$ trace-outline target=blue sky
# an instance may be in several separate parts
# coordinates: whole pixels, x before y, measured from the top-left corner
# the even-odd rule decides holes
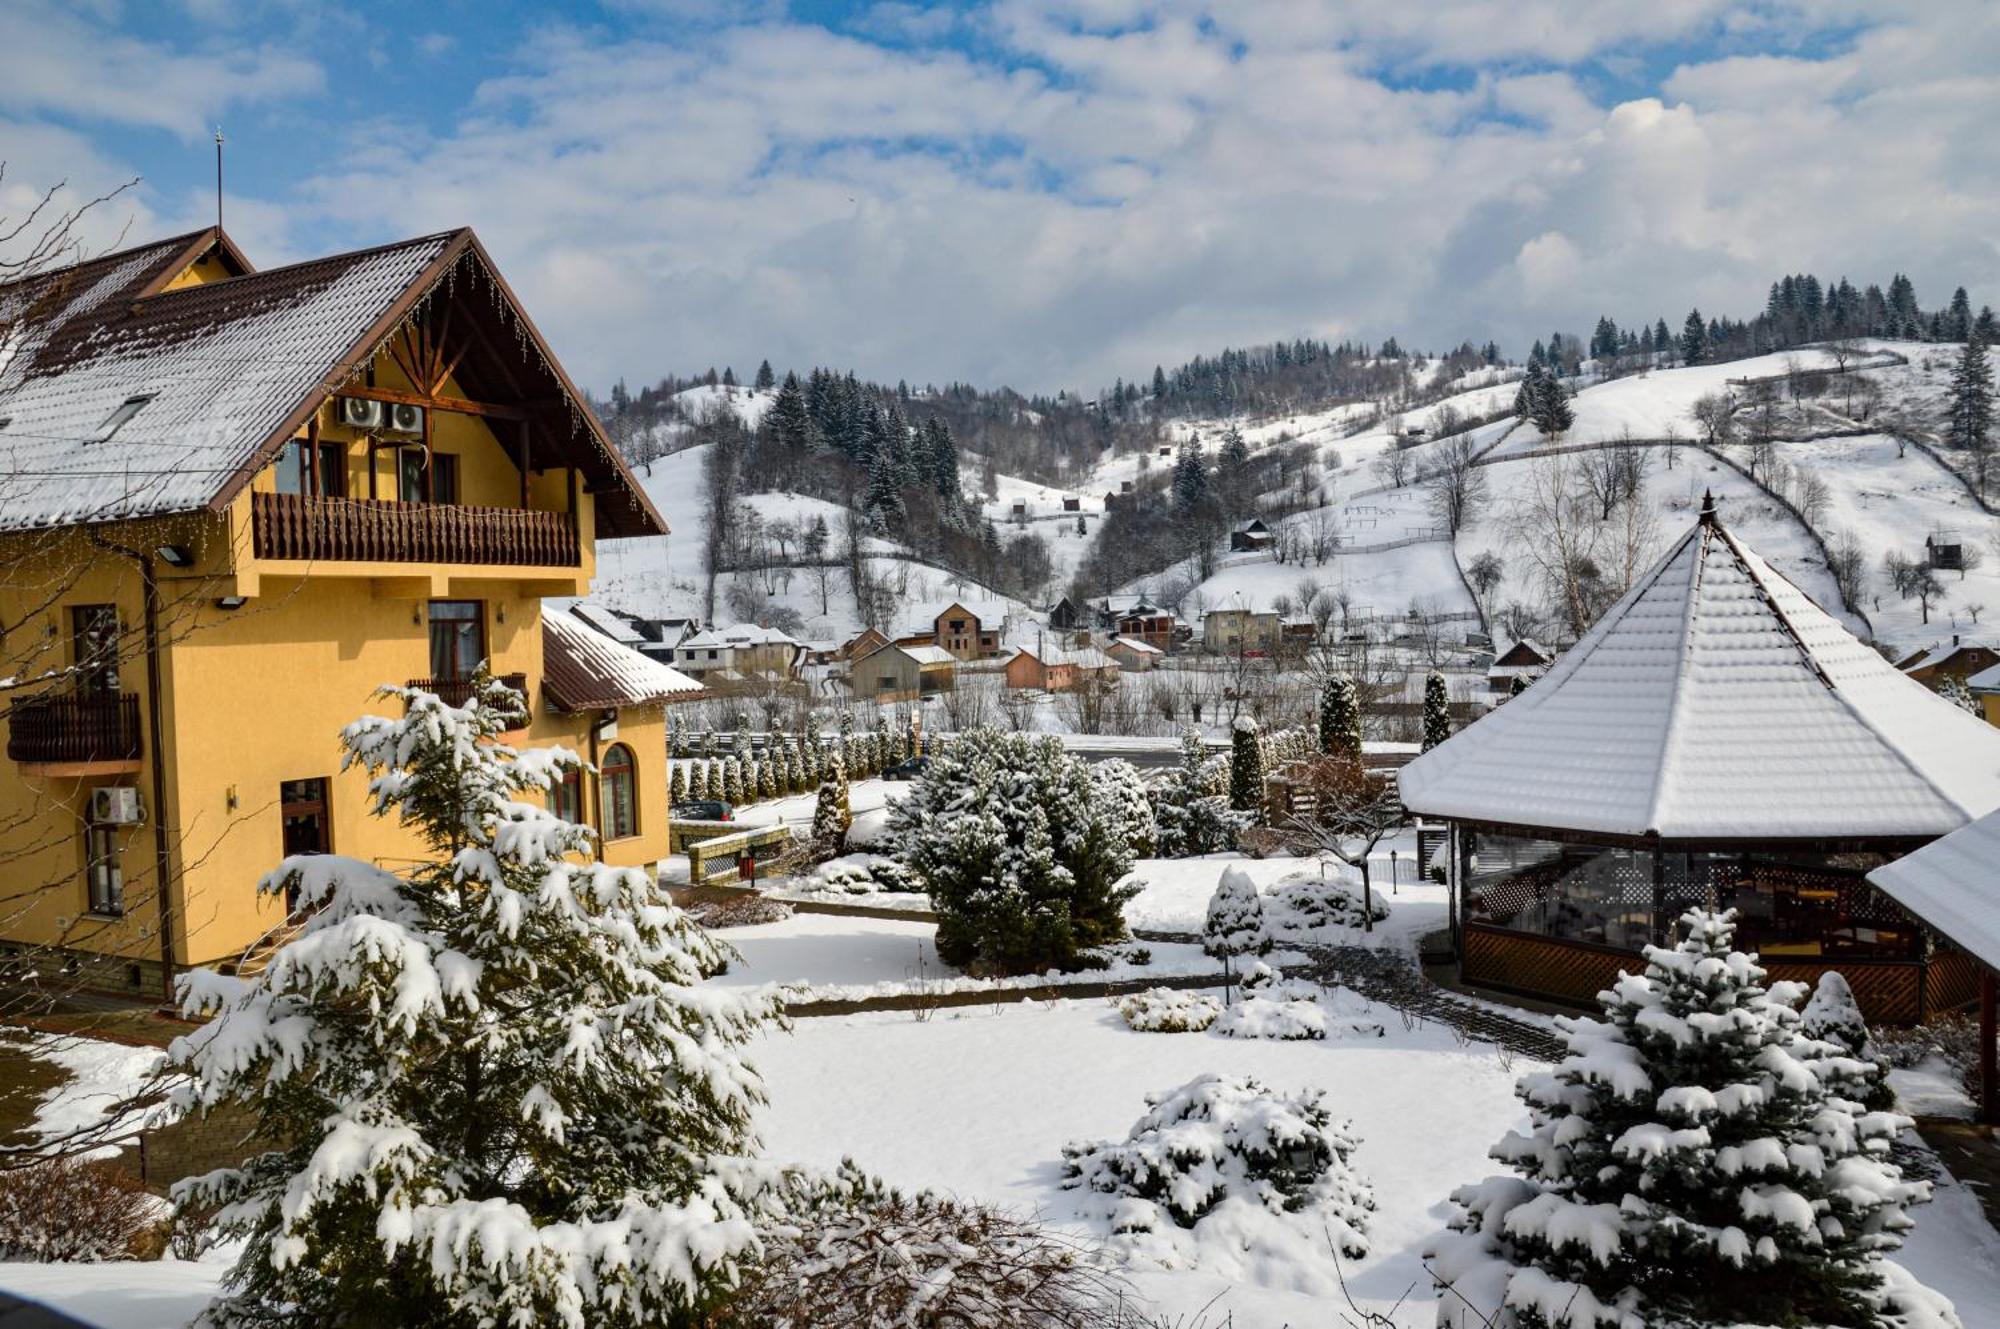
[[[2000,97],[2000,6],[1974,0],[1891,7],[1846,0],[1314,3],[1310,0],[997,0],[952,6],[819,0],[625,0],[604,4],[340,4],[309,0],[14,0],[0,12],[0,210],[59,178],[89,191],[143,177],[97,224],[138,238],[200,224],[212,214],[212,125],[228,135],[228,227],[262,264],[459,224],[475,225],[574,371],[594,386],[725,364],[850,365],[870,375],[1087,390],[1220,345],[1299,335],[1399,339],[1422,347],[1494,338],[1513,351],[1554,327],[1756,307],[1773,276],[1803,268],[1865,282],[1908,270],[1928,304],[1962,281],[1979,301],[2000,301],[2000,154],[1989,126]]]

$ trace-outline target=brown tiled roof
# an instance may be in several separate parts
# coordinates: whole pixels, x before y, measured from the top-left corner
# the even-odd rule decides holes
[[[568,613],[553,610],[543,614],[543,692],[558,709],[566,711],[597,710],[694,700],[706,695],[702,683],[612,639]]]

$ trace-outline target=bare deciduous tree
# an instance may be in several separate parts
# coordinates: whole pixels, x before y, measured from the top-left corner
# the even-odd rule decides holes
[[[1478,450],[1470,436],[1457,436],[1431,449],[1431,468],[1424,484],[1431,512],[1454,537],[1475,521],[1486,502],[1489,491],[1486,472],[1476,464]]]

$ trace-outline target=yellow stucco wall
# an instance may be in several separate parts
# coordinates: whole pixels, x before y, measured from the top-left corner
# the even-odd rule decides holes
[[[392,713],[371,691],[429,675],[428,598],[481,600],[491,670],[528,675],[532,714],[524,745],[562,744],[591,757],[591,717],[549,713],[541,697],[540,596],[585,591],[593,564],[591,497],[577,490],[581,567],[552,569],[341,563],[272,563],[251,557],[248,492],[219,514],[107,527],[101,534],[144,552],[174,542],[196,553],[193,568],[162,568],[165,803],[173,865],[170,915],[176,965],[227,961],[281,921],[281,904],[257,897],[256,883],[282,856],[279,784],[291,778],[329,777],[332,850],[392,867],[423,852],[414,834],[368,814],[363,772],[340,772],[339,728],[365,711]],[[94,986],[118,986],[131,964],[158,962],[160,909],[152,884],[161,802],[153,779],[154,736],[149,732],[137,771],[38,777],[11,760],[0,764],[0,840],[15,888],[0,894],[0,950],[53,946],[117,959]],[[130,637],[119,684],[146,701],[142,582],[137,563],[91,545],[81,531],[56,536],[0,538],[0,561],[13,566],[29,538],[45,546],[50,567],[86,567],[55,603],[32,613],[49,579],[16,576],[0,587],[0,616],[13,662],[42,633],[48,665],[69,664],[68,605],[114,602]],[[83,819],[90,789],[102,784],[137,785],[150,818],[121,833],[126,912],[113,920],[86,916]],[[655,711],[619,715],[617,740],[631,747],[637,765],[639,834],[603,846],[604,860],[626,866],[652,865],[668,854],[665,718]],[[520,474],[484,420],[440,411],[433,418],[435,447],[460,455],[461,503],[519,507]],[[566,471],[531,476],[531,507],[567,511],[572,487]],[[349,441],[349,495],[367,497],[364,448],[332,422],[331,407],[321,415],[323,439]],[[395,497],[394,455],[380,456],[379,494]],[[585,777],[585,820],[600,822],[598,784]],[[222,608],[224,595],[248,596],[240,608]],[[274,488],[268,468],[252,487]],[[400,382],[379,369],[378,383]]]

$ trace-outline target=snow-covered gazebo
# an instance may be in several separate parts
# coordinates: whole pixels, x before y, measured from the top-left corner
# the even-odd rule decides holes
[[[1664,940],[1683,909],[1696,902],[1738,909],[1742,942],[1760,951],[1773,976],[1811,980],[1828,967],[1843,971],[1872,1019],[1913,1020],[1974,998],[1977,966],[1867,884],[1866,873],[2000,806],[2000,732],[1905,677],[1727,531],[1706,502],[1699,521],[1537,684],[1404,768],[1398,780],[1406,807],[1449,823],[1459,952],[1465,981],[1585,1003],[1649,942]]]

